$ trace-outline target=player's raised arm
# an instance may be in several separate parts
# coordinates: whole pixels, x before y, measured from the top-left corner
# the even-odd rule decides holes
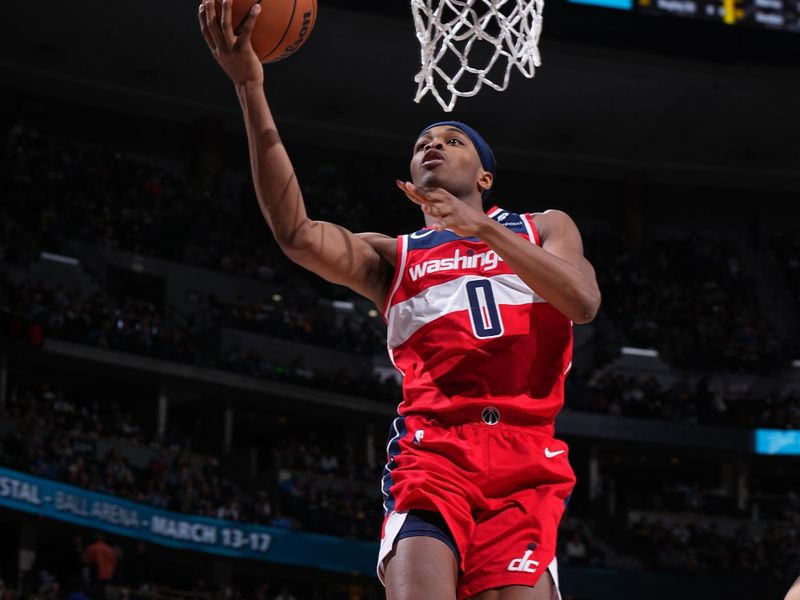
[[[376,250],[372,238],[356,236],[345,228],[330,223],[312,220],[307,216],[300,187],[290,160],[280,138],[265,96],[263,66],[250,43],[249,37],[261,9],[259,3],[254,5],[238,32],[234,32],[231,22],[231,0],[223,0],[220,10],[214,0],[203,0],[199,8],[199,20],[203,36],[216,60],[234,84],[243,113],[248,140],[252,174],[256,193],[261,210],[280,247],[293,261],[332,282],[347,286],[381,306],[389,284],[391,267]]]
[[[527,243],[519,236],[511,235],[509,230],[488,219],[484,221],[478,235],[492,247],[526,283],[551,305],[577,324],[588,323],[594,319],[601,303],[601,296],[593,267],[584,256],[581,236],[575,223],[566,213],[556,210],[550,210],[535,216],[542,243],[541,247]]]

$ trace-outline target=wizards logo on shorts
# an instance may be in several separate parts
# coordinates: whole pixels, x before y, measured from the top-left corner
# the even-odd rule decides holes
[[[514,572],[520,572],[535,573],[540,562],[529,558],[538,545],[534,543],[528,545],[528,548],[522,557],[513,559],[510,563],[507,570]]]

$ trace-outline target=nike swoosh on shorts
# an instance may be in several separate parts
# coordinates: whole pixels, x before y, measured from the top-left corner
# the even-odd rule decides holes
[[[545,448],[544,452],[546,457],[548,458],[552,458],[559,455],[564,453],[566,451],[564,450],[552,451],[552,452],[547,448]]]

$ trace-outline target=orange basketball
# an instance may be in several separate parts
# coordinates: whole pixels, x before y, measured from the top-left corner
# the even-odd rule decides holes
[[[314,27],[317,14],[317,0],[256,0],[261,6],[261,12],[258,17],[251,38],[252,46],[262,62],[267,63],[279,61],[293,54],[306,42]],[[235,31],[243,23],[255,0],[232,0],[232,21]]]

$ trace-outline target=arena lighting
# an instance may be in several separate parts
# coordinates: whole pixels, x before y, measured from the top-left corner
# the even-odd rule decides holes
[[[76,258],[43,251],[40,254],[40,259],[55,262],[72,266],[80,266],[80,261]]]
[[[648,349],[632,347],[624,346],[621,349],[621,353],[624,355],[638,356],[654,358],[658,358],[658,351],[654,349]]]
[[[755,451],[758,454],[773,455],[787,455],[800,456],[800,430],[755,429]]]

